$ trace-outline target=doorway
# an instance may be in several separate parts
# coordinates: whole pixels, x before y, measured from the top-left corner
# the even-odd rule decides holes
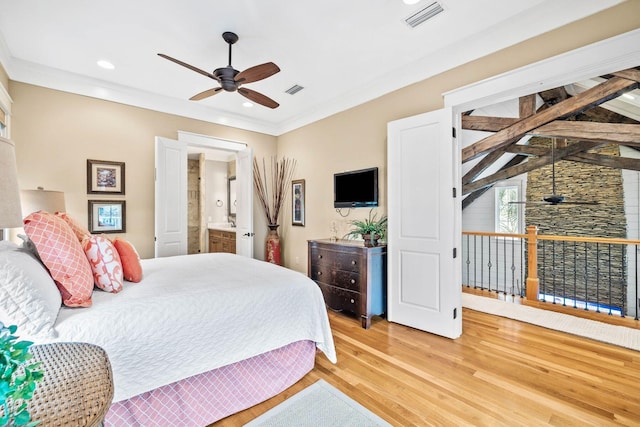
[[[253,154],[252,149],[245,144],[182,131],[178,131],[179,139],[173,140],[156,136],[156,162],[155,257],[187,254],[188,226],[188,187],[187,182],[188,148],[194,152],[210,150],[222,151],[236,160],[236,174],[237,179],[236,192],[237,199],[235,228],[236,242],[236,253],[253,258],[253,224],[252,171]],[[200,224],[206,223],[208,216],[203,213],[205,205],[203,195],[202,185],[199,181],[193,199],[199,202],[191,204],[200,211],[195,216]],[[228,183],[226,179],[221,183],[222,193],[213,202],[217,208],[224,208]],[[198,174],[202,177],[200,163],[205,164],[204,155],[198,153]],[[203,240],[198,236],[199,249],[202,253],[207,249],[202,247]],[[199,225],[198,234],[208,231],[204,225]]]
[[[231,178],[235,179],[236,164],[235,153],[226,151],[193,146],[187,146],[188,165],[187,194],[188,237],[187,246],[187,254],[204,253],[208,252],[208,228],[213,227],[228,226],[235,227],[235,205],[229,205],[237,200],[235,196],[230,194],[229,182]]]

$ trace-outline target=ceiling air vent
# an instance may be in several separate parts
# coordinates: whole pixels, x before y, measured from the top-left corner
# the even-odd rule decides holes
[[[297,85],[294,85],[285,91],[287,93],[291,95],[293,95],[303,89],[305,88],[301,86],[296,84]]]
[[[410,27],[414,28],[423,23],[429,19],[432,18],[444,10],[440,4],[435,2],[421,9],[405,19],[405,21]]]

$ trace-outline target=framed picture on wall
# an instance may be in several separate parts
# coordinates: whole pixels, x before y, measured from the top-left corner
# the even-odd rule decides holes
[[[123,200],[88,200],[88,221],[90,233],[122,233],[126,232],[126,202]]]
[[[104,194],[125,195],[125,162],[104,161],[87,159],[87,194]]]
[[[305,179],[299,180],[292,180],[292,225],[297,226],[305,226]]]

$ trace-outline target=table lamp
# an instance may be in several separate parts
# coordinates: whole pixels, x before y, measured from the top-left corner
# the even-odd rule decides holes
[[[21,190],[20,195],[22,202],[22,211],[25,216],[40,210],[52,213],[59,212],[66,212],[64,192],[46,190],[42,187],[38,187],[34,190]]]

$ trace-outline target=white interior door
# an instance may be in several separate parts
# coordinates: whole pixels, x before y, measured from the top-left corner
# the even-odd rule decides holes
[[[251,148],[249,147],[237,152],[236,161],[236,195],[237,199],[236,214],[236,253],[251,258],[253,257],[253,243],[254,239],[253,224],[253,153]]]
[[[155,186],[155,257],[161,257],[187,254],[187,145],[182,142],[161,137],[155,137],[155,169],[156,173]]]
[[[457,224],[459,215],[455,209],[457,201],[453,194],[459,180],[457,146],[452,137],[452,109],[444,109],[388,123],[388,320],[451,338],[457,338],[462,333],[461,308],[460,261],[454,254],[459,241]]]

